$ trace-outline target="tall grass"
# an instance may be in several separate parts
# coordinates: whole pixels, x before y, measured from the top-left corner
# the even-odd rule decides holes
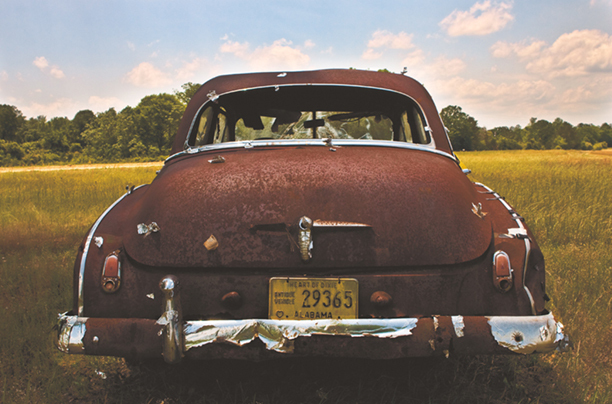
[[[409,403],[426,402],[443,403],[612,402],[612,195],[612,156],[578,152],[519,152],[460,153],[463,165],[473,170],[472,179],[484,183],[499,192],[522,214],[534,232],[546,258],[547,290],[552,299],[548,306],[565,325],[575,344],[573,352],[524,357],[505,356],[383,362],[361,361],[289,361],[255,364],[236,362],[199,363],[169,368],[128,367],[122,359],[62,355],[52,346],[55,314],[71,307],[72,265],[78,244],[98,215],[126,190],[124,186],[151,182],[157,169],[115,169],[67,172],[3,173],[0,178],[0,402],[112,402],[173,403],[193,402],[210,403]]]
[[[100,360],[81,361],[58,355],[53,346],[53,327],[57,313],[71,308],[72,280],[72,268],[78,245],[88,228],[102,211],[124,192],[126,185],[148,183],[154,178],[156,167],[145,169],[129,169],[4,173],[0,175],[0,402],[60,402],[65,392],[77,391],[76,395],[86,397],[90,376],[86,370],[90,364]]]
[[[522,151],[518,152],[497,152],[465,153],[460,155],[463,164],[472,170],[472,179],[485,183],[501,194],[524,216],[535,235],[546,258],[547,291],[553,300],[547,305],[565,325],[575,343],[575,351],[568,355],[560,355],[550,362],[567,390],[580,401],[612,402],[612,168],[612,154],[571,151]]]

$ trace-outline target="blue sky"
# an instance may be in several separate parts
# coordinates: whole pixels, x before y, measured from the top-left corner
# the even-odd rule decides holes
[[[173,91],[186,82],[203,82],[217,75],[236,72],[330,68],[388,69],[399,73],[404,67],[431,92],[439,109],[456,104],[486,127],[527,125],[531,117],[552,120],[559,117],[573,124],[612,122],[612,0],[502,1],[332,1],[222,1],[140,0],[136,1],[90,0],[43,1],[2,0],[0,19],[0,104],[16,105],[26,117],[72,116],[82,108],[97,112],[137,105],[144,95]]]

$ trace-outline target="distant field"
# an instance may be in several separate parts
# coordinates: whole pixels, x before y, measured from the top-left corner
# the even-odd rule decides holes
[[[99,403],[336,403],[530,403],[612,402],[612,154],[572,151],[459,152],[462,164],[472,170],[471,178],[495,189],[525,217],[546,256],[547,290],[552,300],[548,306],[564,324],[576,346],[571,353],[524,357],[508,356],[379,362],[347,361],[289,361],[255,364],[236,362],[199,363],[169,368],[128,367],[122,359],[70,356],[58,353],[52,345],[55,315],[70,308],[72,295],[72,267],[78,244],[98,215],[130,186],[152,181],[159,166],[65,171],[1,172],[0,180],[0,402]]]

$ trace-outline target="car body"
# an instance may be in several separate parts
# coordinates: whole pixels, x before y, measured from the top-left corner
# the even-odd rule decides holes
[[[253,360],[306,356],[353,357],[383,359],[431,355],[533,353],[567,348],[568,343],[561,326],[546,308],[544,257],[522,217],[499,195],[484,185],[471,182],[454,154],[444,125],[430,96],[420,83],[402,74],[336,69],[315,71],[223,75],[203,84],[186,108],[170,156],[151,184],[129,190],[97,220],[80,246],[74,269],[74,304],[71,311],[59,315],[57,345],[65,353],[163,359],[171,364],[188,359],[235,358]]]

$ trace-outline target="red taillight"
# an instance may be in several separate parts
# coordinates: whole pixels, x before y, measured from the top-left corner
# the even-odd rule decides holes
[[[494,254],[493,261],[493,282],[497,289],[503,292],[507,292],[512,288],[513,284],[512,271],[510,261],[508,254],[503,251],[498,251]]]
[[[103,268],[102,272],[101,283],[102,289],[107,293],[111,293],[115,292],[119,289],[120,285],[121,273],[121,263],[117,252],[113,252],[106,257]]]

